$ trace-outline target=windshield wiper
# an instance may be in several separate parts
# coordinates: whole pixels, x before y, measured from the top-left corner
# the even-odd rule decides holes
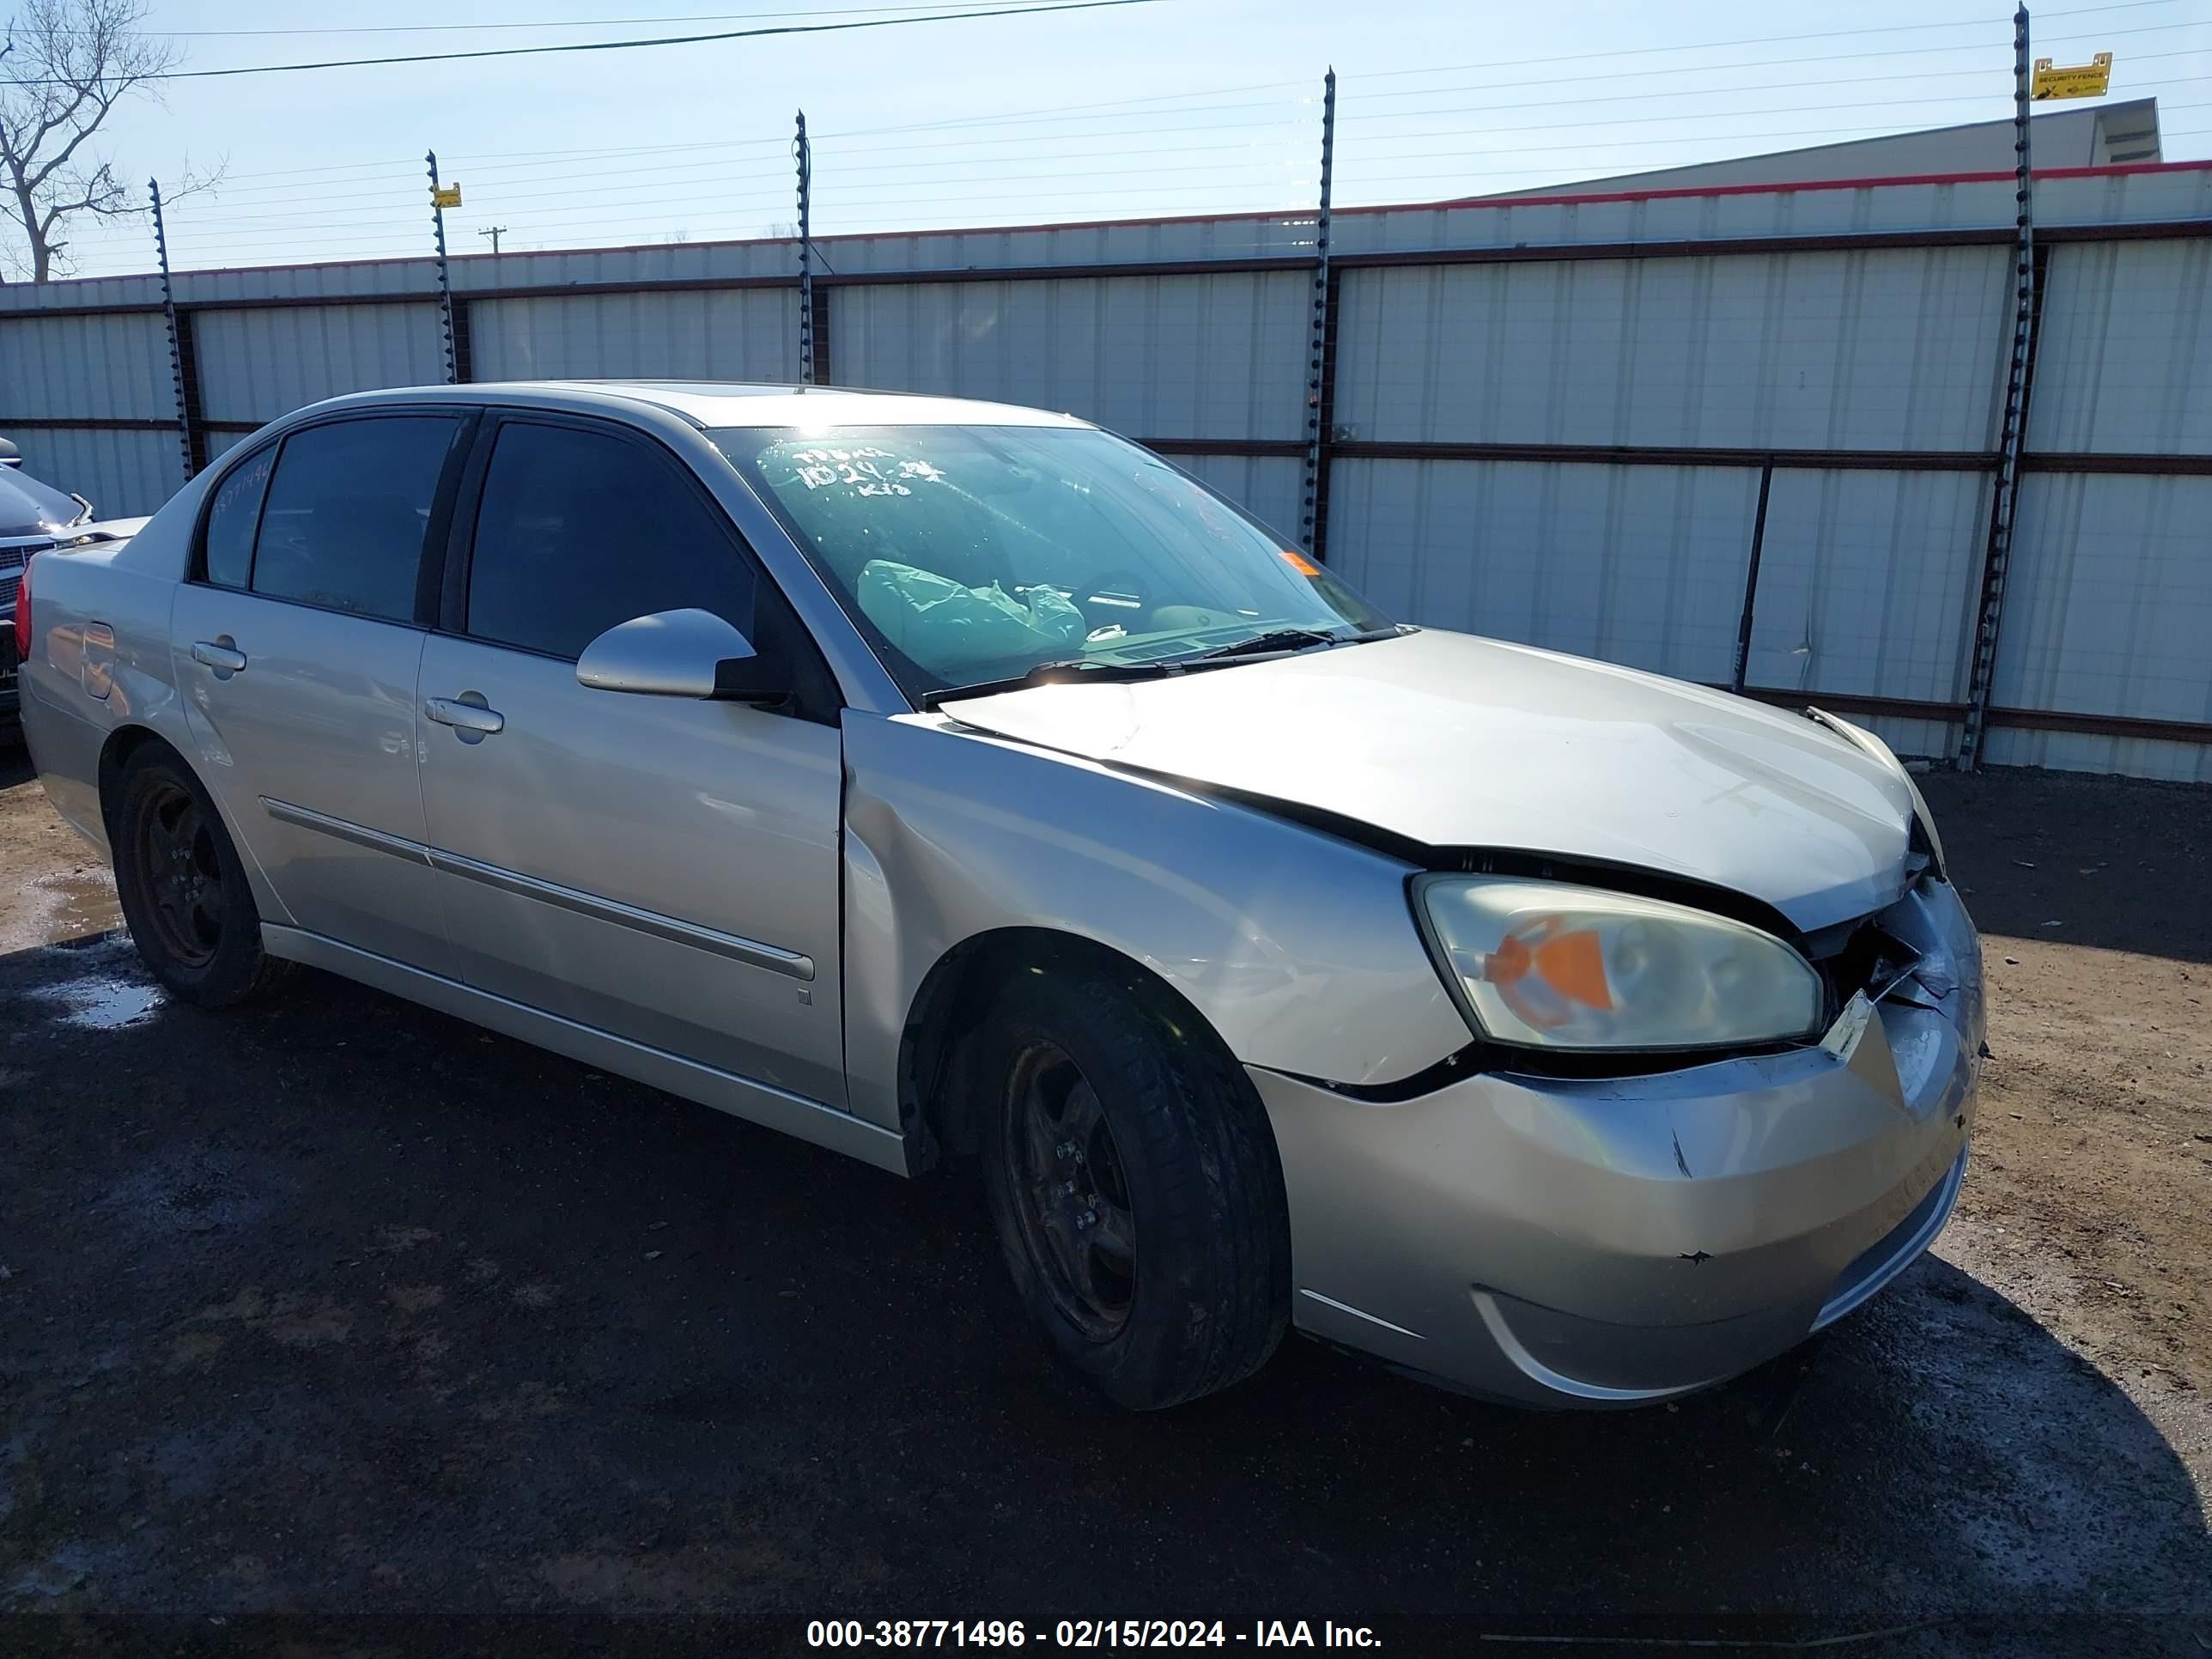
[[[986,696],[1052,684],[1083,682],[1112,683],[1157,678],[1181,672],[1182,661],[1125,663],[1096,659],[1072,659],[1048,661],[1034,665],[1020,676],[924,691],[918,700],[922,709],[934,709],[946,701]]]
[[[1271,629],[1245,639],[1212,648],[1180,660],[1188,663],[1292,652],[1317,646],[1344,644],[1391,637],[1395,629],[1350,634],[1300,627],[1287,627]]]
[[[1269,630],[1251,637],[1186,656],[1148,661],[1123,662],[1103,659],[1068,659],[1043,662],[1016,677],[925,691],[917,699],[922,709],[933,709],[947,701],[990,696],[1054,684],[1127,682],[1173,677],[1189,671],[1224,666],[1248,657],[1283,653],[1316,646],[1357,643],[1397,636],[1396,628],[1347,634],[1290,626]]]

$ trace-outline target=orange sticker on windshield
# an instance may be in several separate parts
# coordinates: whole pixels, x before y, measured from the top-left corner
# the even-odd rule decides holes
[[[1292,550],[1281,550],[1279,556],[1301,574],[1309,577],[1317,577],[1322,573],[1318,566],[1301,554]]]

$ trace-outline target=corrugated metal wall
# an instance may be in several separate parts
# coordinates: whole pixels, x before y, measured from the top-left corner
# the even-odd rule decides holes
[[[1310,281],[1289,272],[842,287],[830,290],[830,335],[836,380],[844,384],[980,398],[1074,412],[1137,438],[1294,439],[1301,434],[1305,408],[1304,348]]]
[[[27,470],[61,488],[87,495],[104,510],[125,514],[150,511],[184,482],[167,339],[161,315],[140,313],[97,317],[73,316],[9,318],[0,323],[0,411],[40,423],[18,428],[0,421],[0,430],[18,443]],[[167,429],[128,429],[102,422],[165,422]]]
[[[1723,684],[1732,670],[1765,456],[1775,454],[1747,672],[1752,686],[1841,700],[1906,753],[1954,751],[1989,529],[2011,309],[2008,183],[1980,179],[1359,210],[1340,214],[1328,386],[1309,351],[1315,221],[1297,215],[831,239],[820,245],[817,354],[833,382],[959,394],[1068,410],[1162,448],[1289,537],[1299,531],[1308,409],[1322,400],[1326,556],[1396,615]],[[2184,166],[2039,179],[2037,221],[2051,230],[2017,536],[1986,750],[1990,760],[2212,780],[2212,744],[2096,724],[2212,721],[2212,167]],[[453,269],[463,360],[473,379],[618,376],[791,380],[799,374],[793,245],[772,241],[456,258]],[[445,366],[434,267],[428,260],[180,275],[176,286],[198,380],[197,442],[208,459],[292,406],[356,387],[438,381]],[[167,340],[150,277],[0,289],[0,420],[36,471],[117,512],[147,511],[183,478]]]
[[[1964,247],[1670,258],[1603,259],[1351,270],[1343,282],[1335,415],[1340,431],[1355,439],[1756,447],[1978,449],[1989,444],[2001,385],[1989,372],[1992,344],[2009,304],[2005,249]]]
[[[179,438],[174,433],[67,426],[12,431],[0,422],[0,434],[11,435],[17,443],[26,471],[61,488],[87,496],[104,516],[131,516],[152,512],[185,482]]]
[[[262,423],[307,403],[356,390],[436,382],[444,379],[438,307],[424,305],[334,305],[209,311],[195,319],[195,340],[204,413],[209,421]]]
[[[1395,616],[1593,656],[1695,680],[1726,680],[1730,670],[1758,476],[1729,469],[1476,461],[1378,459],[1338,461],[1333,480],[1329,540],[1333,567]]]
[[[2013,576],[1997,660],[1995,701],[2007,706],[2152,720],[2212,721],[2212,477],[2138,477],[2077,474],[2030,477],[2024,489]],[[1994,763],[2037,765],[2212,782],[2212,745],[2073,732],[2002,730],[1991,733],[1988,758]]]
[[[755,289],[491,300],[477,302],[470,308],[476,378],[483,380],[644,376],[696,379],[791,380],[799,375],[792,298],[787,292]]]
[[[2030,476],[2023,483],[2014,562],[1995,680],[1996,701],[2006,706],[2147,720],[2212,722],[2212,477],[2154,477],[2054,472]],[[2049,453],[2212,456],[2212,240],[2078,243],[2057,248],[2051,258],[2028,434],[2030,450]],[[1990,733],[1990,761],[2201,781],[2212,781],[2212,744],[2067,732],[2002,730]]]

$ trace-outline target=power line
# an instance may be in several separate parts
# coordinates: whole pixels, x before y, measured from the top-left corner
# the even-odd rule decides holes
[[[125,32],[142,38],[199,39],[388,34],[528,30],[557,27],[634,27],[650,24],[714,22],[765,18],[832,16],[928,9],[944,0],[888,0],[882,4],[788,10],[680,15],[597,19],[562,18],[520,21],[370,26],[323,26],[287,28],[188,30],[137,29]],[[1007,0],[1007,3],[1022,3],[1024,0]]]
[[[1814,32],[1790,35],[1746,37],[1727,40],[1611,50],[1544,58],[1349,74],[1343,78],[1355,80],[1436,72],[1528,67],[1562,63],[1592,61],[1605,58],[1641,56],[1685,52],[1721,50],[1744,46],[1778,44],[1990,26],[1990,18],[1979,18]],[[2039,13],[2041,18],[2070,17],[2180,3],[2177,0],[2122,0],[2122,3]],[[2160,29],[2197,26],[2192,23],[2154,26]],[[1972,49],[1969,48],[1928,48],[1931,50]],[[2109,31],[2114,33],[2145,31]]]
[[[1243,92],[1308,86],[1311,82],[1302,80],[1191,89],[1179,93],[1020,111],[822,133],[820,138],[842,138],[923,131],[951,126],[1021,125],[1036,118],[1064,118],[1084,111],[1134,111],[1137,107]],[[470,154],[454,158],[459,163],[564,157],[584,159],[721,149],[781,149],[788,140],[778,137],[735,141],[720,140],[679,143]],[[1694,46],[1662,46],[1513,61],[1517,65],[1583,61],[1610,57],[1638,56],[1684,51],[1899,33],[1899,28],[1832,31],[1780,37],[1747,37],[1729,41],[1702,43]],[[1758,68],[1996,49],[1996,46],[1972,44],[1765,59],[1698,66],[1702,71],[1725,72]],[[279,170],[233,176],[244,179],[272,178],[362,170],[386,166],[412,168],[415,158],[408,157],[385,162],[342,164],[326,167]],[[1483,64],[1442,65],[1347,76],[1346,79],[1379,79],[1515,66]],[[1683,73],[1679,68],[1645,70],[1611,70],[1536,84],[1554,85]],[[2178,0],[2128,0],[2124,4],[2043,14],[2046,16],[2071,16],[2157,4],[2178,3]],[[2167,32],[2201,26],[2193,22],[2107,32],[2093,38],[2101,40],[2121,34]],[[1375,99],[1417,96],[1428,93],[1485,89],[1479,88],[1435,87],[1372,95]],[[1194,106],[1189,113],[1237,107],[1263,108],[1275,106],[1264,102],[1238,106],[1209,105]],[[1929,70],[1890,77],[1895,79],[1967,74],[1969,70]],[[2136,64],[2191,52],[2132,54],[2128,61]],[[1905,28],[1967,27],[1975,19],[1950,23],[1900,26]],[[1755,87],[1701,88],[1708,95]],[[1312,100],[1295,100],[1289,107],[1297,110]]]
[[[1220,97],[1230,93],[1255,93],[1312,85],[1312,79],[1249,82],[1239,86],[1210,86],[1147,97],[1118,97],[1090,104],[1054,104],[1049,107],[1001,112],[988,115],[957,115],[933,122],[903,122],[894,126],[863,126],[817,134],[817,138],[869,137],[889,133],[921,133],[949,126],[994,126],[997,124],[1024,124],[1029,118],[1068,118],[1084,111],[1121,111],[1192,97]],[[1756,35],[1691,46],[1632,46],[1597,53],[1577,53],[1562,58],[1525,58],[1502,64],[1435,64],[1420,69],[1393,69],[1347,76],[1347,80],[1382,80],[1397,76],[1439,76],[1468,69],[1499,69],[1664,53],[1800,42],[1803,40],[1838,40],[1861,35],[1893,35],[1911,28],[1963,28],[1983,26],[1986,21],[1977,18],[1942,24],[1904,24],[1897,28],[1838,28],[1802,35]],[[1791,58],[1764,58],[1739,64],[1704,64],[1703,70],[1729,70],[1929,53],[1942,51],[2000,51],[2002,42],[1970,42],[1961,46],[1921,46],[1868,53],[1826,53]],[[645,143],[611,150],[501,150],[456,158],[459,161],[494,161],[520,157],[554,157],[557,155],[632,155],[693,147]],[[1653,69],[1650,70],[1614,70],[1531,84],[1571,84],[1585,80],[1623,80],[1641,76],[1679,76],[1682,69]],[[2113,7],[2094,7],[2043,15],[2084,15],[2091,11],[2127,11],[2150,4],[2177,4],[2179,0],[2128,0]],[[2191,24],[2157,24],[2142,31],[2110,31],[2113,33],[2155,33],[2197,26]],[[1376,93],[1376,97],[1415,97],[1424,91],[1452,91],[1435,85],[1401,93]],[[1249,104],[1213,104],[1196,108],[1271,108],[1270,100]],[[786,139],[743,139],[744,143],[783,143]],[[1932,73],[1972,73],[1968,70],[1926,70]],[[1296,102],[1312,105],[1312,96]]]
[[[1963,46],[1918,47],[1753,59],[1742,62],[1602,72],[1542,80],[1516,80],[1514,90],[1532,87],[1566,86],[1623,79],[1715,74],[1810,64],[1833,64],[1875,59],[1969,52],[1990,52],[1994,62],[2000,47],[1986,43],[1970,43]],[[1998,73],[1986,64],[1959,69],[1908,71],[1884,76],[1887,80]],[[1358,101],[1362,104],[1377,100],[1413,97],[1448,89],[1490,90],[1496,83],[1486,81],[1481,87],[1459,88],[1425,88],[1361,94]],[[2198,55],[2202,49],[2185,48],[2173,52],[2129,53],[2125,63],[2149,62],[2170,57]],[[2085,39],[2102,40],[2132,33],[2168,32],[2202,26],[2193,23],[2155,26],[2142,31],[2113,31]],[[1489,67],[1477,64],[1389,72],[1393,76],[1443,73]],[[1832,76],[1820,82],[1804,84],[1828,84],[1835,78]]]
[[[484,22],[363,26],[320,26],[286,28],[127,31],[134,35],[171,39],[207,39],[516,31],[558,27],[635,27],[643,24],[716,22],[764,18],[834,16],[926,9],[942,0],[884,0],[881,4],[775,11],[750,11],[591,19],[567,18]],[[1986,18],[1863,30],[1830,31],[1820,35],[1755,38],[1759,40],[1802,40],[1875,33],[1896,33],[1901,27],[1919,29],[1973,27],[1987,23]],[[2180,3],[2177,0],[2124,0],[2119,3],[2039,13],[2045,19],[2099,14]],[[1571,58],[1515,60],[1509,65],[1568,61],[1636,52],[1712,49],[1710,46],[1694,44],[1582,54]],[[1345,78],[1370,78],[1376,74],[1425,72],[1407,70],[1375,72]]]
[[[1177,144],[1121,151],[1021,149],[940,161],[866,163],[835,170],[837,187],[864,191],[895,183],[885,175],[925,170],[928,185],[1050,185],[1103,161],[1131,155],[1188,154],[1207,149],[1241,152],[1242,158],[1129,168],[1124,188],[1140,191],[1149,180],[1168,173],[1206,173],[1227,185],[1232,176],[1303,166],[1308,158],[1287,147],[1241,143],[1212,146]],[[1464,153],[1455,143],[1489,155],[1610,149],[1763,145],[1790,138],[1859,136],[1896,131],[1895,125],[1674,134],[1642,140],[1575,137],[1580,133],[1652,125],[1646,117],[1577,121],[1556,130],[1540,146],[1467,143],[1528,132],[1524,123],[1462,126],[1407,133],[1382,141],[1391,148],[1361,146],[1346,155],[1348,170],[1363,174],[1372,161],[1439,160]],[[570,173],[556,189],[518,190],[501,181],[481,187],[483,200],[500,205],[552,198],[579,208],[630,202],[654,206],[697,201],[726,204],[778,199],[784,187],[764,183],[767,174],[728,171],[730,161],[720,160]],[[212,226],[236,230],[338,228],[283,212],[287,202],[327,210],[342,205],[326,191],[312,191],[276,200],[240,204],[243,211],[214,204],[180,220],[204,233]],[[1858,103],[1728,110],[1680,115],[1676,120],[1707,122],[1858,109]],[[577,181],[602,179],[631,180],[702,173],[720,173],[711,178],[665,178],[666,189],[656,195],[615,186],[577,189]],[[351,198],[354,205],[389,211],[414,205],[415,194]],[[1894,103],[1949,104],[1972,100],[1941,97]],[[366,218],[338,222],[357,226],[374,222]],[[1423,111],[1413,117],[1439,116],[1448,112]],[[844,204],[833,194],[824,206]]]
[[[1031,3],[995,9],[935,13],[823,24],[792,24],[690,35],[482,49],[464,52],[397,55],[373,58],[159,72],[137,77],[141,81],[163,82],[346,68],[369,67],[580,52],[592,52],[712,43],[744,39],[841,32],[942,21],[1002,18],[1164,3],[1160,0],[1050,0],[1050,3]],[[24,79],[11,83],[27,87],[60,87],[72,84],[63,79]]]

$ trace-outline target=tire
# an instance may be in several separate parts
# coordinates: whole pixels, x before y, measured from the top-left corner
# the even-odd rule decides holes
[[[1291,1273],[1287,1207],[1277,1151],[1264,1109],[1240,1066],[1162,994],[1105,968],[1018,972],[997,993],[979,1030],[973,1078],[981,1087],[986,1188],[1003,1250],[1022,1303],[1057,1358],[1115,1403],[1134,1411],[1160,1410],[1224,1389],[1255,1372],[1273,1353],[1288,1324]]]
[[[177,1000],[210,1009],[234,1005],[266,991],[288,975],[292,965],[267,955],[262,945],[259,917],[239,856],[210,795],[188,767],[169,750],[150,743],[131,755],[122,768],[109,824],[118,898],[137,949],[149,972]]]

